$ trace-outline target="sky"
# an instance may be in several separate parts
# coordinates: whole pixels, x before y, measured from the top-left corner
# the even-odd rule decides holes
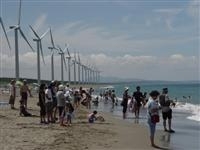
[[[199,63],[200,51],[200,32],[199,28],[200,22],[200,0],[104,0],[22,0],[21,27],[32,46],[36,51],[36,44],[33,40],[34,36],[28,25],[32,25],[38,34],[41,35],[50,27],[52,28],[53,37],[56,44],[64,48],[67,43],[72,56],[75,51],[80,53],[81,62],[86,65],[95,66],[100,70],[102,76],[117,77],[125,79],[128,78],[151,80],[168,80],[172,81],[193,80],[200,80],[200,67]],[[16,25],[18,16],[19,0],[0,0],[0,10],[1,16],[5,25],[12,49],[9,51],[2,28],[0,27],[1,38],[0,55],[0,77],[14,77],[15,73],[14,54],[15,54],[14,43],[14,31],[9,29],[9,25]],[[20,68],[20,77],[27,78],[37,78],[37,68],[36,53],[32,51],[19,34]],[[41,75],[42,79],[51,79],[50,59],[51,51],[46,47],[51,46],[49,33],[47,34],[42,41],[45,58],[45,64],[41,63]],[[56,79],[60,80],[60,56],[55,53],[55,75]],[[65,70],[65,80],[67,80],[67,70]]]

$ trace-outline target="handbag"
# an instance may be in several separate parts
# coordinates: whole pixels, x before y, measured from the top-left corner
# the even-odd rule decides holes
[[[160,121],[159,116],[160,115],[152,115],[151,118],[151,122],[154,123],[154,124],[159,122]]]

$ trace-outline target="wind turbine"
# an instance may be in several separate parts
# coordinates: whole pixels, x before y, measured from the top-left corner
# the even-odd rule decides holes
[[[54,50],[58,50],[60,49],[56,48],[54,43],[52,34],[51,29],[50,27],[50,35],[52,47],[49,47],[47,48],[51,50],[51,74],[52,82],[54,79]]]
[[[2,27],[4,34],[6,38],[7,42],[8,45],[10,50],[11,50],[11,48],[9,40],[4,26],[2,18],[0,16],[0,23]]]
[[[19,78],[19,52],[18,47],[19,49],[18,44],[18,30],[19,32],[23,38],[29,46],[30,47],[32,51],[34,51],[32,47],[25,36],[22,30],[21,29],[20,25],[21,13],[21,0],[20,0],[19,9],[18,20],[18,24],[16,25],[10,26],[10,29],[13,29],[15,34],[15,71],[16,75],[14,76],[16,76],[16,80],[20,79]]]
[[[74,52],[74,60],[72,60],[74,67],[74,84],[76,84],[76,61],[77,63],[76,58],[76,52]]]
[[[66,58],[68,61],[68,79],[69,85],[71,82],[71,66],[70,68],[71,64],[70,65],[71,61],[71,57],[68,47],[67,50],[68,56]]]
[[[77,60],[78,68],[78,82],[80,85],[80,69],[81,65],[79,53],[78,51],[78,62]]]
[[[45,64],[43,52],[42,47],[42,42],[41,41],[44,37],[49,31],[49,29],[47,29],[47,30],[44,34],[43,33],[40,37],[36,32],[32,27],[33,26],[29,25],[30,28],[33,32],[36,37],[36,38],[32,40],[35,41],[37,45],[37,72],[38,84],[40,85],[41,76],[40,67],[40,53],[41,53],[43,61],[44,65]]]
[[[63,84],[64,80],[64,74],[63,67],[63,63],[64,61],[65,69],[66,71],[67,69],[67,67],[65,57],[64,55],[67,48],[67,44],[66,46],[63,51],[58,45],[59,51],[58,55],[59,53],[61,57],[61,81]]]

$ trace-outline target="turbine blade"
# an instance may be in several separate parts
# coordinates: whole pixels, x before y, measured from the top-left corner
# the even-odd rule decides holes
[[[40,37],[40,39],[44,38],[44,36],[48,33],[50,29],[46,29],[48,30]]]
[[[18,25],[20,25],[21,15],[21,0],[20,1],[19,8],[18,21]]]
[[[67,71],[67,67],[66,60],[64,56],[64,54],[62,54],[63,59],[65,67],[66,72]]]
[[[19,29],[20,33],[23,38],[27,43],[33,52],[34,52],[34,50],[28,41],[23,32],[20,27]]]
[[[63,51],[65,53],[67,49],[67,44],[65,44],[65,47]]]
[[[68,48],[67,47],[67,52],[69,57],[71,58]]]
[[[44,56],[42,46],[42,42],[40,40],[39,43],[41,54],[44,65],[45,63]]]
[[[5,35],[10,51],[11,50],[11,46],[9,41],[8,38],[5,28],[3,22],[2,18],[0,16],[0,22],[3,29],[3,31]]]
[[[80,60],[79,51],[78,53],[78,60],[80,64]]]
[[[32,27],[33,26],[29,25],[30,28],[33,32],[35,36],[39,39],[40,38],[38,34],[36,32]]]
[[[55,49],[55,47],[52,34],[51,27],[50,29],[50,35],[52,47],[54,47]]]

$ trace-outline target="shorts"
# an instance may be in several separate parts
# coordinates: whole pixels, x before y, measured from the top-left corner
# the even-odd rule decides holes
[[[9,103],[10,104],[14,104],[15,102],[15,97],[11,95],[10,94]]]
[[[52,102],[48,102],[45,104],[46,112],[47,113],[51,113],[52,112],[53,104]]]
[[[53,110],[56,106],[57,108],[57,100],[53,100],[52,105]]]
[[[58,106],[59,113],[59,117],[62,117],[63,114],[63,116],[66,115],[61,113],[63,113],[64,109],[64,106]]]
[[[162,112],[163,121],[164,120],[173,118],[172,117],[172,109],[171,109],[167,112]]]

